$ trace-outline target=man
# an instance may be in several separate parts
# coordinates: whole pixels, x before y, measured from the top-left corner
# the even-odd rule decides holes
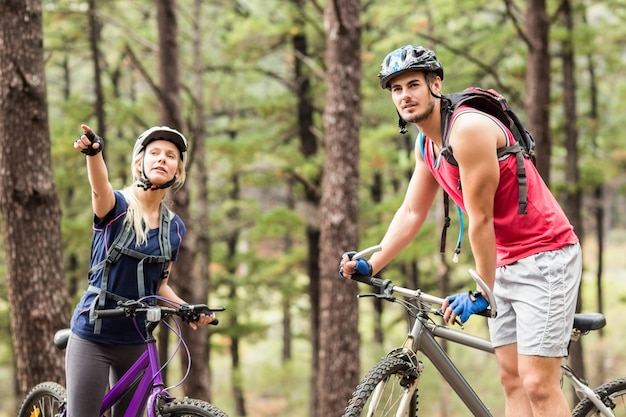
[[[403,202],[393,218],[380,244],[383,249],[371,257],[370,262],[343,257],[340,267],[341,275],[350,279],[353,274],[370,275],[379,271],[406,247],[423,225],[438,190],[441,186],[469,217],[468,234],[477,272],[494,292],[499,316],[489,320],[491,338],[499,365],[499,373],[505,396],[506,416],[548,416],[553,417],[570,416],[569,406],[560,387],[560,359],[566,355],[582,268],[580,245],[568,220],[530,160],[524,159],[527,177],[527,214],[518,214],[518,182],[515,155],[498,158],[497,149],[513,144],[515,140],[511,132],[493,117],[463,105],[452,114],[448,140],[443,142],[441,120],[443,69],[432,50],[408,45],[387,54],[378,77],[382,87],[389,90],[399,115],[401,131],[407,123],[414,123],[421,133],[416,142],[416,165]],[[447,297],[442,308],[445,322],[453,324],[458,316],[462,322],[489,305],[484,294],[467,292]],[[450,163],[443,155],[453,152],[457,165]]]

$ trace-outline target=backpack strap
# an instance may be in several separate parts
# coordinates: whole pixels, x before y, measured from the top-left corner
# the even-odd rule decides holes
[[[170,212],[164,204],[161,204],[160,209],[159,245],[161,253],[167,260],[164,264],[162,272],[162,278],[167,278],[169,266],[172,256],[172,251],[170,239],[170,222],[171,224]]]
[[[440,253],[445,253],[446,242],[447,238],[447,230],[450,226],[451,220],[449,214],[449,194],[443,189],[444,224],[441,231],[440,249]],[[453,257],[453,262],[458,262],[458,256],[461,251],[461,246],[463,237],[464,223],[462,209],[457,205],[456,205],[460,220],[459,233]],[[420,148],[421,155],[423,160],[425,159],[425,148],[426,138],[420,130],[417,140]]]
[[[106,299],[112,299],[118,301],[127,301],[126,298],[108,291],[108,280],[111,266],[119,260],[123,254],[140,260],[137,267],[137,281],[138,297],[146,297],[144,273],[144,263],[162,263],[160,286],[161,280],[167,277],[169,265],[172,257],[172,252],[170,238],[170,215],[169,211],[164,204],[160,205],[159,245],[161,253],[161,256],[150,256],[129,247],[136,236],[133,227],[125,221],[122,230],[114,240],[106,258],[90,269],[89,274],[90,275],[103,268],[100,288],[90,285],[88,291],[94,292],[98,294],[90,308],[90,318],[94,324],[94,334],[100,334],[101,330],[101,319],[95,319],[93,313],[96,308],[101,309],[105,308]]]
[[[502,147],[497,149],[497,157],[500,159],[509,154],[515,154],[518,185],[518,214],[527,214],[527,179],[524,158],[533,158],[534,154],[530,154],[520,145],[521,134],[513,122],[512,127],[505,124],[504,125],[513,135],[516,143],[512,145]],[[458,167],[458,164],[454,157],[452,148],[448,144],[450,129],[452,122],[451,115],[456,108],[452,109],[452,105],[442,106],[442,154],[448,163]],[[503,121],[498,117],[480,109],[475,109],[494,117],[501,122]],[[444,118],[445,120],[445,128],[444,125]]]
[[[519,143],[513,145],[500,148],[497,151],[498,159],[508,154],[515,154],[518,184],[518,214],[527,214],[527,179],[524,161],[525,155],[525,151]]]

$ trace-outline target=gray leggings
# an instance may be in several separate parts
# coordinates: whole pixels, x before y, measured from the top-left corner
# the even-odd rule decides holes
[[[72,333],[67,347],[65,360],[68,407],[68,417],[99,417],[101,404],[108,387],[113,384],[132,366],[135,361],[146,349],[145,345],[114,345],[100,344],[83,339]],[[132,396],[127,394],[113,409],[112,417],[123,417]]]

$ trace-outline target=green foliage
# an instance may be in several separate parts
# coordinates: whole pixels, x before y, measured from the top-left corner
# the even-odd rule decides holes
[[[284,184],[293,172],[313,183],[320,178],[323,152],[307,160],[297,151],[298,143],[292,69],[295,58],[290,42],[292,35],[306,35],[310,53],[304,66],[305,74],[312,77],[311,94],[316,107],[315,125],[321,134],[321,111],[324,99],[321,13],[309,2],[302,11],[289,2],[211,2],[203,6],[203,19],[213,24],[205,29],[206,79],[207,119],[207,156],[210,162],[212,217],[220,236],[237,227],[249,229],[248,237],[257,242],[263,234],[277,235],[292,227],[299,216],[301,225],[307,223],[301,213],[259,202],[266,195],[284,201]],[[435,49],[446,70],[446,91],[454,91],[472,84],[501,89],[515,105],[522,106],[526,48],[504,4],[481,0],[459,3],[449,0],[433,5],[397,0],[392,4],[373,2],[364,5],[361,18],[363,26],[362,145],[358,155],[362,169],[362,201],[368,201],[374,175],[382,177],[383,199],[377,204],[362,204],[362,240],[375,243],[400,200],[411,171],[414,132],[403,138],[396,133],[397,118],[387,92],[379,88],[376,75],[383,56],[391,50],[405,43],[424,44]],[[44,2],[49,92],[53,154],[65,216],[63,231],[69,253],[77,252],[90,233],[89,198],[83,160],[71,148],[71,141],[79,132],[80,122],[92,122],[93,79],[88,37],[87,5],[68,0]],[[128,168],[127,156],[134,138],[144,127],[157,123],[156,100],[145,76],[156,78],[156,39],[155,11],[151,2],[143,0],[126,9],[116,2],[98,3],[98,16],[102,25],[102,56],[107,112],[107,155],[115,187],[122,187]],[[592,55],[598,75],[606,74],[609,80],[616,79],[624,65],[617,48],[624,34],[619,25],[621,8],[610,14],[602,3],[591,3],[585,10],[579,6],[575,40],[579,56],[581,114],[589,114],[586,56]],[[621,161],[619,133],[618,103],[625,93],[623,84],[610,83],[602,89],[613,94],[599,94],[602,124],[581,122],[581,149],[585,150],[581,165],[584,184],[601,184],[619,172],[619,164],[607,171],[606,158]],[[179,4],[180,45],[183,52],[183,74],[191,74],[192,2],[184,1]],[[241,219],[234,224],[219,220],[234,207],[227,197],[231,179],[236,174],[245,188],[259,190],[252,199],[237,205]],[[556,46],[565,33],[556,20],[550,37]],[[129,58],[129,49],[138,57],[148,74],[141,74]],[[421,244],[415,253],[434,251],[437,244]],[[515,2],[512,12],[516,19],[523,17],[522,5]],[[193,90],[192,77],[184,77],[186,91]],[[591,132],[598,142],[598,152],[590,147]],[[554,114],[559,117],[559,96],[555,96]],[[293,190],[300,197],[305,190],[298,183]],[[431,227],[433,236],[439,232],[435,218]],[[185,96],[185,107],[191,112],[192,104]],[[557,132],[562,128],[558,119],[553,122]],[[557,147],[555,162],[563,161]],[[555,63],[555,81],[560,77]],[[413,11],[408,14],[399,11],[409,8]]]
[[[295,323],[293,333],[307,338],[308,312],[305,229],[317,225],[317,214],[304,199],[313,190],[319,194],[325,149],[322,116],[325,98],[324,30],[318,2],[305,2],[302,8],[283,0],[213,1],[202,3],[202,85],[195,85],[192,44],[194,15],[191,0],[178,1],[184,119],[192,120],[195,107],[191,92],[203,88],[206,137],[193,139],[205,141],[209,180],[210,234],[212,241],[212,300],[236,313],[241,325],[228,331],[249,339],[250,349],[273,334],[280,323],[280,306],[288,299]],[[510,12],[503,3],[486,0],[422,2],[392,0],[364,2],[361,16],[363,45],[362,58],[361,147],[354,150],[354,163],[360,164],[360,248],[379,242],[402,199],[414,165],[414,130],[405,136],[398,134],[396,113],[387,91],[381,90],[376,76],[386,53],[404,44],[421,44],[435,49],[445,68],[445,92],[453,92],[472,85],[499,89],[522,115],[527,47],[511,17],[523,25],[524,2],[514,1]],[[62,229],[68,282],[77,282],[78,295],[85,283],[91,227],[90,194],[83,157],[70,146],[85,122],[98,130],[93,110],[95,99],[87,4],[70,0],[44,0],[44,24],[52,159],[63,212]],[[626,90],[624,42],[626,10],[615,1],[592,1],[576,5],[574,40],[575,44],[581,187],[586,194],[599,185],[621,186],[626,157],[622,132]],[[158,99],[150,84],[158,79],[156,13],[152,0],[135,0],[130,5],[125,2],[96,2],[102,40],[100,58],[106,114],[106,156],[114,188],[121,188],[128,182],[130,154],[135,137],[148,126],[159,124]],[[564,164],[560,41],[567,35],[556,14],[558,1],[548,2],[552,20],[553,90],[552,120],[554,143],[555,190],[561,186]],[[421,273],[428,277],[439,266],[440,215],[435,209],[417,239],[384,271],[390,279],[403,279],[397,265],[418,259]],[[301,153],[294,62],[303,61],[301,77],[309,78],[317,154],[306,157]],[[468,281],[464,273],[472,258],[465,238],[461,261],[452,271],[459,286]],[[451,207],[452,227],[448,230],[447,257],[451,258],[459,223],[455,208]],[[294,55],[293,36],[306,35],[308,57]],[[241,239],[235,259],[228,260],[227,239],[237,232]],[[7,315],[0,302],[0,334],[9,341]],[[626,217],[617,206],[610,227],[624,226]],[[593,66],[598,93],[592,97],[590,62]],[[237,275],[228,274],[228,261],[240,266]],[[7,298],[4,286],[0,284],[0,301]],[[228,292],[233,283],[237,289],[235,299]],[[0,261],[0,283],[4,283],[4,270]],[[381,198],[372,199],[376,186]],[[427,285],[435,285],[433,278],[425,278]]]

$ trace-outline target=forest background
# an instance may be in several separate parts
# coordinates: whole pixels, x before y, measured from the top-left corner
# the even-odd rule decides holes
[[[498,89],[524,118],[537,139],[538,167],[584,241],[585,271],[580,310],[606,312],[610,327],[575,347],[573,360],[594,385],[626,373],[624,341],[614,325],[625,309],[625,234],[623,117],[626,109],[626,5],[623,0],[583,1],[448,0],[428,1],[215,0],[51,1],[4,1],[0,7],[0,105],[0,164],[3,247],[0,262],[0,376],[6,381],[0,414],[12,415],[28,387],[44,378],[62,381],[62,354],[50,346],[52,332],[67,325],[72,306],[85,288],[92,215],[84,159],[70,146],[86,122],[106,139],[105,155],[114,187],[127,185],[132,146],[137,135],[149,126],[166,124],[181,129],[192,142],[187,186],[172,201],[190,231],[172,279],[187,300],[225,307],[220,326],[186,334],[194,355],[194,372],[181,389],[190,396],[208,399],[233,416],[338,416],[361,376],[384,352],[404,340],[403,311],[368,300],[357,303],[357,292],[370,290],[336,279],[336,268],[341,252],[377,244],[400,201],[412,170],[415,130],[404,136],[397,133],[397,116],[387,92],[380,89],[376,75],[387,52],[409,43],[434,48],[446,71],[444,93],[474,86]],[[437,206],[419,238],[384,271],[384,277],[441,295],[467,288],[471,253],[465,240],[460,263],[451,263],[452,237],[445,257],[438,253],[443,210]],[[9,108],[21,104],[7,92],[16,86],[10,72],[17,66],[6,52],[9,36],[23,40],[28,55],[28,36],[19,37],[37,14],[42,18],[45,116],[34,110],[10,125]],[[420,395],[421,409],[432,406],[431,415],[461,415],[431,370]],[[492,398],[494,411],[502,405],[492,363],[478,372],[471,364],[484,359],[459,355]],[[51,191],[41,213],[18,201],[42,183]],[[475,318],[467,329],[485,333],[484,321]],[[460,223],[453,210],[451,237]],[[19,173],[19,181],[10,185],[10,172]],[[168,377],[177,380],[176,369]]]

